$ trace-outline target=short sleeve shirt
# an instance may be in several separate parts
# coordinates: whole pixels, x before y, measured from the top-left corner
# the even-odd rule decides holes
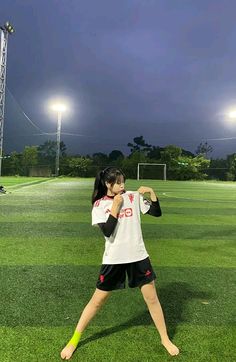
[[[145,259],[148,255],[144,244],[140,222],[140,211],[144,214],[147,213],[150,207],[150,202],[146,200],[136,191],[127,191],[122,195],[123,199],[123,203],[120,210],[116,227],[113,233],[110,237],[105,237],[105,248],[102,264],[116,264],[129,263]],[[106,196],[95,202],[92,211],[92,225],[106,222],[110,214],[113,201],[113,198]]]

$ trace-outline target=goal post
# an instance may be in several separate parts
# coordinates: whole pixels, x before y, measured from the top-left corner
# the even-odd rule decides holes
[[[140,166],[162,166],[163,168],[163,180],[166,181],[166,164],[152,163],[138,163],[137,170],[137,180],[140,180]]]

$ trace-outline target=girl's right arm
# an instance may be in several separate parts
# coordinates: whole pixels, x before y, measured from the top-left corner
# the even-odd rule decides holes
[[[111,215],[116,218],[117,218],[118,214],[119,214],[120,208],[123,202],[123,197],[119,194],[114,197],[112,206],[110,214]]]
[[[115,228],[117,224],[119,211],[123,201],[123,197],[120,195],[116,195],[113,200],[113,202],[110,214],[106,223],[100,223],[98,224],[101,229],[103,233],[106,237],[110,237],[114,231]]]

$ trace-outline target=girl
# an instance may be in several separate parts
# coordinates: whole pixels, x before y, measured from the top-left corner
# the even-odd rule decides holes
[[[125,288],[126,273],[127,274],[129,288],[139,287],[161,339],[161,342],[171,356],[178,355],[179,350],[170,340],[167,333],[164,317],[160,303],[157,296],[154,281],[156,277],[143,241],[140,223],[140,211],[145,214],[149,214],[156,217],[161,216],[161,211],[159,202],[152,188],[142,186],[136,191],[125,191],[125,177],[122,171],[116,168],[108,167],[97,175],[94,186],[94,191],[92,197],[92,225],[98,225],[102,231],[105,237],[105,249],[101,268],[97,282],[95,291],[91,299],[84,309],[78,323],[73,336],[61,353],[61,358],[66,360],[70,359],[78,344],[81,336],[86,327],[108,298],[112,290],[121,289]],[[151,202],[145,200],[142,195],[146,193],[150,194]]]

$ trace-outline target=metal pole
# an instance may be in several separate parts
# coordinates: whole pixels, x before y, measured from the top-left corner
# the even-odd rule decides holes
[[[1,34],[0,45],[0,177],[2,173],[2,168],[3,148],[3,133],[4,119],[5,99],[6,74],[7,53],[8,32],[4,31],[5,30],[0,30]]]
[[[166,164],[164,164],[164,181],[166,181]]]
[[[55,174],[57,176],[59,176],[59,167],[60,151],[60,144],[61,128],[62,112],[60,111],[58,111],[57,128],[57,144],[56,157]]]

